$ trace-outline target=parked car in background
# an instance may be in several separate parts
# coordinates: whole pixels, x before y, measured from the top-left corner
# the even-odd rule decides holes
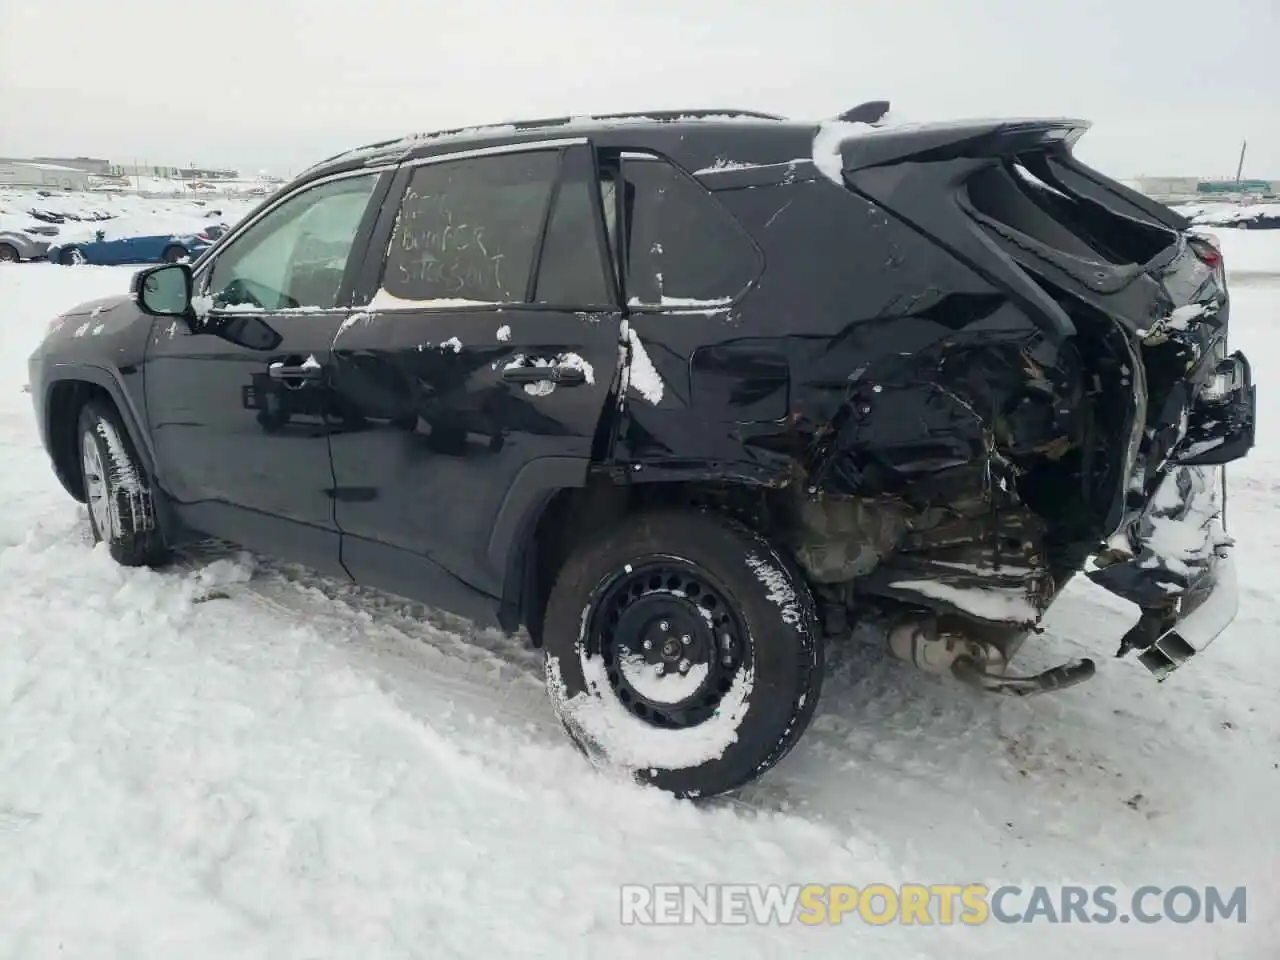
[[[126,225],[113,222],[50,245],[46,255],[50,261],[68,265],[81,264],[110,265],[167,262],[171,263],[195,258],[205,251],[226,229],[226,224],[214,223],[191,225],[173,232],[162,231],[153,226],[136,233]]]
[[[59,228],[51,224],[32,221],[28,223],[18,224],[0,223],[0,262],[17,262],[23,260],[40,259],[44,257],[52,239],[58,235]]]
[[[1236,229],[1253,229],[1257,230],[1280,229],[1280,201],[1259,203],[1202,209],[1196,209],[1188,213],[1194,225]]]
[[[1233,227],[1239,229],[1280,229],[1280,204],[1273,204],[1266,208],[1257,207],[1243,212],[1241,216],[1231,220],[1224,219],[1219,221],[1220,225]]]

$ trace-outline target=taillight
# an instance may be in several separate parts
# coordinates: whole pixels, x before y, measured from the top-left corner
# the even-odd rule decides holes
[[[1207,265],[1214,268],[1221,268],[1223,264],[1220,242],[1216,236],[1206,233],[1189,236],[1189,243],[1193,251],[1200,260]]]
[[[201,242],[207,244],[212,244],[213,240],[209,237],[203,234],[197,234],[196,239]]]

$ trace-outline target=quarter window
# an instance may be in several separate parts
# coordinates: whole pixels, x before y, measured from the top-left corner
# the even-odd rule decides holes
[[[354,241],[378,177],[377,173],[331,181],[305,191],[283,202],[233,241],[214,261],[206,287],[216,307],[245,306],[271,310],[306,308],[332,309],[336,304]]]
[[[441,162],[418,168],[405,193],[389,247],[382,288],[394,298],[410,301],[459,300],[481,302],[526,302],[530,276],[557,170],[558,152],[543,150]]]
[[[738,224],[705,189],[670,164],[656,159],[623,159],[622,174],[627,190],[627,296],[631,304],[673,306],[727,302],[737,297],[756,276],[759,258],[754,246]]]

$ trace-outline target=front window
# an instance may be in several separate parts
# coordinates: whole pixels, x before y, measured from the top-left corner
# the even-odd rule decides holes
[[[370,174],[327,182],[291,197],[237,237],[214,261],[205,290],[212,298],[214,308],[238,306],[274,310],[309,308],[331,309],[337,306],[337,300],[357,233],[379,174]]]

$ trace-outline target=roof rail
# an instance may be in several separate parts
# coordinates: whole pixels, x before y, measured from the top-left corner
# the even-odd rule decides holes
[[[642,111],[589,115],[591,119],[613,119],[646,118],[661,121],[676,121],[689,118],[726,117],[736,117],[760,119],[783,122],[786,118],[778,115],[757,111],[729,108],[716,109],[700,108],[694,109],[655,111]]]
[[[763,112],[733,108],[698,108],[679,110],[645,111],[576,115],[465,126],[421,133],[389,139],[345,150],[314,165],[318,166],[350,155],[394,148],[412,141],[448,137],[466,133],[481,134],[487,130],[509,129],[527,130],[566,125],[579,120],[597,120],[602,121],[636,119],[648,119],[657,122],[677,122],[682,120],[727,117],[786,122],[786,117]]]

